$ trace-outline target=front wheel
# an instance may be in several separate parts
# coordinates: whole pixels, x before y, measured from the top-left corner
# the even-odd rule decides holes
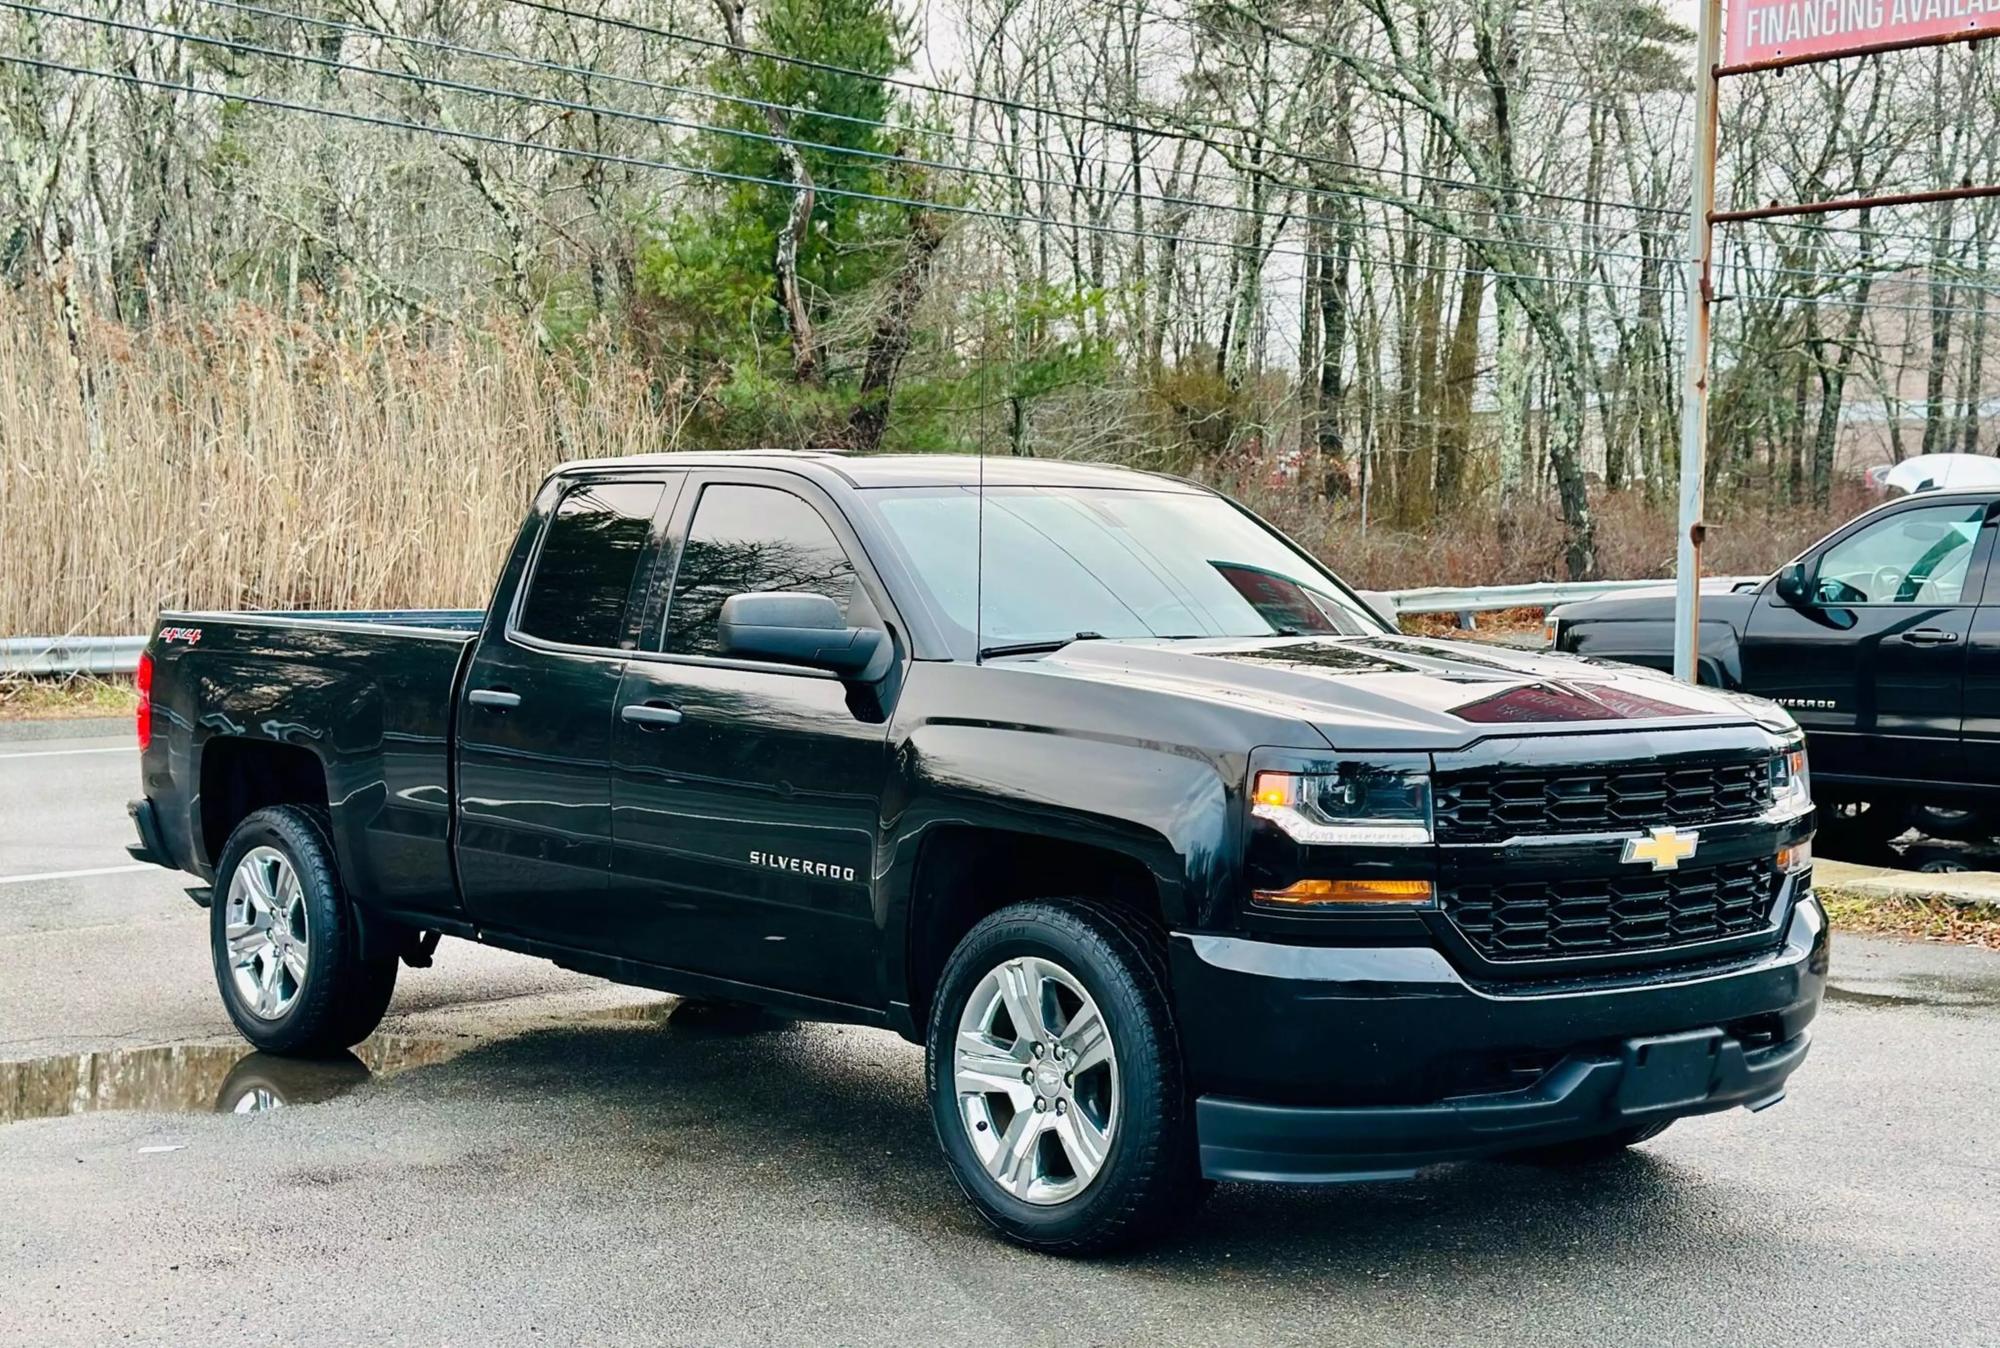
[[[1910,813],[1906,802],[1891,800],[1866,801],[1829,801],[1821,807],[1821,827],[1831,842],[1844,842],[1857,847],[1880,847],[1910,828]]]
[[[1918,805],[1911,809],[1911,821],[1922,834],[1937,838],[1959,841],[1982,841],[2000,831],[2000,815],[1991,809],[1955,807],[1936,805]]]
[[[257,810],[236,826],[223,850],[210,907],[212,962],[226,1010],[244,1038],[265,1053],[310,1057],[338,1053],[370,1035],[386,1010],[397,979],[397,957],[361,959],[353,916],[339,879],[324,812],[305,807],[283,806]]]
[[[956,1181],[987,1221],[1012,1240],[1034,1249],[1072,1255],[1099,1252],[1163,1230],[1190,1209],[1204,1191],[1198,1174],[1193,1119],[1166,982],[1164,947],[1158,931],[1131,912],[1083,902],[1045,899],[1008,906],[973,927],[946,965],[928,1023],[927,1085],[936,1133]]]

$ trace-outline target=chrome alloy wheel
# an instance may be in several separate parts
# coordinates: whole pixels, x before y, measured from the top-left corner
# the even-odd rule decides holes
[[[953,1058],[953,1076],[960,1117],[976,1155],[994,1180],[1017,1199],[1043,1206],[1061,1204],[1083,1193],[1102,1169],[1117,1134],[1120,1107],[1117,1065],[1107,1024],[1093,999],[1074,975],[1046,957],[1013,957],[991,970],[975,986],[960,1017]]]
[[[259,846],[246,853],[235,867],[226,901],[225,922],[227,961],[239,1002],[254,1015],[263,1020],[278,1020],[291,1009],[304,985],[311,964],[304,892],[289,857],[274,847]]]

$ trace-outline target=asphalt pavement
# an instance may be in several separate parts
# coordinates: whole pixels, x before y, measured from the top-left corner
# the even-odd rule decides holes
[[[1776,1109],[1685,1121],[1625,1159],[1565,1173],[1500,1162],[1442,1167],[1409,1182],[1304,1190],[1223,1186],[1190,1232],[1138,1254],[1086,1264],[1029,1256],[991,1238],[955,1194],[930,1137],[917,1049],[881,1031],[672,1016],[672,1001],[450,941],[431,970],[406,971],[385,1029],[344,1062],[302,1066],[247,1053],[221,1013],[204,949],[205,918],[168,873],[129,864],[123,803],[136,789],[136,761],[124,727],[0,728],[0,1343],[936,1344],[1311,1343],[1322,1345],[2000,1344],[2000,1155],[1993,1144],[2000,1093],[2000,955],[1842,935],[1812,1057]]]

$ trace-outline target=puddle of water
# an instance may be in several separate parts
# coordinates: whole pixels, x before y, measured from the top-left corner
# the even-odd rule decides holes
[[[1887,985],[1896,991],[1874,991],[1829,982],[1825,994],[1829,1001],[1885,1008],[1923,1007],[1947,1010],[1987,1010],[2000,1008],[2000,978],[1945,975],[1918,975],[1894,980]]]
[[[664,1024],[674,1017],[675,1010],[687,1004],[680,999],[669,997],[661,1000],[612,1006],[590,1012],[585,1018],[592,1021],[635,1022],[649,1024]]]
[[[1875,1007],[1909,1007],[1933,1005],[1927,999],[1913,996],[1870,992],[1828,983],[1825,994],[1828,1001]]]
[[[305,1060],[260,1053],[241,1043],[159,1045],[0,1063],[0,1124],[107,1110],[248,1113],[332,1099],[376,1077],[446,1061],[472,1043],[382,1033],[331,1059]]]

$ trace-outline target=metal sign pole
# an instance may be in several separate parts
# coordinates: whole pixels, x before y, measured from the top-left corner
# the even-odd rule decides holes
[[[1700,558],[1703,526],[1712,289],[1711,274],[1718,125],[1718,67],[1723,0],[1702,0],[1697,29],[1696,112],[1693,141],[1694,158],[1689,213],[1689,252],[1686,270],[1687,333],[1681,419],[1679,529],[1676,576],[1674,671],[1676,678],[1698,683]]]

